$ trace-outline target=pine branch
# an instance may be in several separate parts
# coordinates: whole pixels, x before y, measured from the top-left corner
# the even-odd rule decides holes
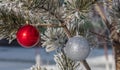
[[[120,18],[120,1],[118,0],[114,0],[113,7],[112,6],[112,11],[110,13],[111,16],[114,17]]]
[[[50,70],[41,66],[34,65],[29,69],[32,70]],[[49,69],[52,70],[54,69]]]
[[[59,70],[78,70],[78,69],[80,65],[80,63],[75,62],[69,59],[61,52],[62,53],[57,53],[59,54],[55,55],[54,60],[55,60],[57,64],[56,65],[58,66]]]
[[[57,50],[59,48],[63,47],[66,42],[67,38],[65,34],[66,33],[64,33],[62,28],[47,28],[47,29],[44,34],[40,35],[43,37],[41,37],[44,41],[42,45],[44,47],[45,47],[47,52],[54,51],[52,50]]]
[[[80,12],[85,13],[89,11],[90,7],[92,7],[92,5],[93,5],[97,2],[99,1],[97,0],[70,0],[72,1],[67,1],[68,6],[66,6],[70,9],[73,9]]]
[[[42,12],[40,13],[48,12],[53,15],[56,14],[58,14],[59,16],[58,10],[60,13],[60,10],[59,10],[62,5],[63,5],[64,1],[65,0],[33,0],[33,1],[30,6],[29,9],[32,9],[34,12],[34,10]]]
[[[10,42],[16,38],[16,35],[15,37],[17,29],[24,23],[25,23],[25,20],[23,15],[22,17],[22,13],[17,13],[12,10],[14,9],[10,9],[9,11],[9,9],[5,7],[1,7],[0,10],[0,22],[1,20],[0,24],[1,22],[0,27],[0,37],[1,39],[5,38],[9,39],[9,43]]]
[[[49,34],[46,35],[52,35],[49,37],[50,36],[46,36],[49,38],[47,38],[48,40],[51,39],[50,41],[53,42],[55,42],[51,45],[48,46],[52,46],[53,50],[54,48],[53,44],[54,45],[58,47],[59,43],[60,45],[60,46],[65,44],[64,40],[63,42],[62,40],[62,45],[60,40],[60,42],[58,41],[60,37],[61,39],[65,37],[65,39],[62,39],[65,40],[66,39],[66,36],[65,36],[63,31],[65,31],[65,32],[68,37],[72,37],[72,35],[67,26],[66,22],[62,17],[60,14],[61,11],[59,10],[62,4],[60,1],[61,0],[32,0],[30,1],[30,5],[29,6],[29,2],[26,1],[22,3],[24,3],[24,5],[21,6],[20,10],[24,11],[25,13],[27,9],[27,12],[30,12],[32,8],[32,13],[34,13],[35,15],[36,10],[37,12],[38,10],[37,15],[39,14],[39,16],[35,19],[31,19],[31,16],[30,18],[28,13],[27,18],[27,20],[31,21],[33,24],[32,20],[40,19],[39,18],[39,17],[45,13],[48,13],[46,14],[43,16],[42,16],[43,20],[44,21],[47,23],[52,22],[56,23],[54,22],[56,21],[59,23],[57,24],[61,24],[65,26],[63,26],[64,30],[62,30],[63,35],[64,37],[62,37],[62,35],[58,33],[57,39],[55,38],[57,34],[55,32],[50,32],[54,34],[55,33],[55,35]],[[85,0],[79,1],[81,0],[76,0],[75,5],[77,5],[73,8],[75,8],[75,13],[77,8],[77,11],[82,11],[87,10],[88,12],[88,7],[92,5],[94,3],[93,0],[88,0],[90,1]],[[9,26],[13,26],[11,24],[16,24],[21,25],[23,23],[24,25],[26,19],[25,17],[27,16],[22,14],[18,16],[21,16],[24,18],[21,18],[24,22],[18,21],[20,22],[16,21],[20,19],[17,16],[17,20],[14,19],[13,16],[8,17],[11,19],[9,20],[5,14],[5,16],[3,15],[4,13],[1,14],[6,18],[7,18],[7,20],[2,17],[1,19],[4,20],[3,22],[5,22],[5,24],[9,24],[10,23],[5,21],[10,21],[11,21],[11,22]],[[73,69],[71,70],[75,69],[74,68],[75,63],[71,63],[73,62],[69,60],[68,61],[67,58],[64,59],[67,60],[68,63],[65,64],[67,64],[66,67],[67,69],[67,67],[69,68],[70,66],[70,69],[67,70]],[[83,61],[83,63],[86,65],[87,69],[90,69],[86,62],[87,61]],[[47,19],[46,20],[43,18],[46,18],[47,15]],[[17,28],[21,26],[17,26],[16,28],[17,29]],[[15,28],[10,27],[14,30]],[[10,14],[11,10],[10,12],[6,15]],[[85,28],[87,28],[86,25],[85,26],[84,24]],[[5,35],[10,35],[8,34],[3,34]],[[14,18],[17,15],[15,14]],[[54,20],[53,22],[53,17],[55,20],[55,21]],[[25,11],[25,7],[27,8]],[[77,32],[77,29],[73,29],[76,30]],[[28,4],[25,4],[26,2]],[[35,21],[34,25],[36,23]],[[85,23],[89,24],[86,22],[85,22]],[[4,25],[5,27],[7,26],[5,25]],[[12,35],[16,35],[14,34],[12,34]],[[78,4],[81,3],[80,5]],[[15,13],[16,13],[17,12],[13,12]],[[15,32],[14,33],[17,31],[15,30]],[[3,11],[2,9],[1,11]],[[19,13],[18,11],[17,13]],[[76,25],[75,27],[77,27]],[[3,28],[2,30],[4,30]],[[11,31],[13,31],[12,29]],[[10,36],[6,36],[8,37]],[[45,41],[43,42],[45,43]],[[46,43],[48,44],[50,43]],[[5,31],[6,33],[6,30]],[[47,40],[46,41],[48,42]]]
[[[119,0],[116,1],[115,1],[117,9],[118,9],[118,11],[114,12],[113,10],[112,17],[114,17],[110,20],[112,20],[111,25],[109,22],[106,16],[105,15],[105,14],[102,9],[101,9],[99,4],[97,2],[95,6],[95,7],[97,11],[105,23],[110,32],[110,38],[114,41],[120,43],[120,33],[116,31],[119,30],[118,26],[119,28],[119,23],[117,22],[119,19],[120,18],[115,15],[116,13],[117,12],[118,13],[119,9],[118,5],[119,6],[118,4],[119,4]],[[116,3],[117,1],[118,3]]]
[[[111,26],[106,16],[105,15],[104,11],[102,10],[98,2],[97,4],[96,2],[95,7],[96,11],[97,11],[107,26],[109,30],[111,27]]]
[[[53,23],[49,24],[46,24],[42,23],[44,24],[37,24],[34,26],[46,27],[64,27],[66,25],[60,24],[51,24]],[[34,24],[33,23],[33,25],[34,25]]]
[[[102,35],[93,31],[89,31],[92,33],[100,37],[101,38],[102,38],[107,41],[109,41],[109,37]]]

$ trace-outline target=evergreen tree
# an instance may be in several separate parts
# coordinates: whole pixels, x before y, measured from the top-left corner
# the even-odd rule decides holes
[[[62,50],[65,45],[68,38],[72,37],[76,35],[81,35],[85,37],[88,40],[91,47],[91,48],[95,48],[92,46],[96,46],[97,42],[96,44],[97,35],[98,36],[106,40],[110,40],[111,41],[113,45],[112,45],[115,52],[116,70],[119,70],[120,68],[120,64],[119,60],[120,56],[120,47],[119,49],[120,43],[120,25],[119,21],[120,15],[119,16],[120,8],[120,1],[118,0],[107,0],[103,1],[95,0],[1,0],[0,3],[0,39],[4,39],[5,38],[9,40],[9,44],[10,43],[15,39],[16,39],[16,33],[19,28],[24,25],[25,25],[27,21],[30,24],[37,27],[41,33],[41,39],[42,46],[44,46],[47,52],[49,52],[55,50],[59,51],[55,57],[56,64],[57,64],[60,70],[76,70],[80,65],[80,63],[84,63],[83,64],[87,70],[90,70],[90,68],[86,60],[84,60],[79,63],[80,62],[75,62],[66,57],[63,51]],[[101,35],[95,31],[97,26],[94,24],[98,24],[93,22],[94,17],[89,16],[94,12],[97,12],[100,16],[103,21],[102,25],[104,24],[105,26],[103,27],[108,29],[110,33],[109,36],[105,37],[106,36]],[[107,15],[106,12],[110,14]],[[38,70],[42,69],[40,68],[40,66]],[[102,9],[102,7],[104,8],[106,9]]]

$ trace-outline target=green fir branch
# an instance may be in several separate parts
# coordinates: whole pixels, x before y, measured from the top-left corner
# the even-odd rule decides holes
[[[11,8],[10,10],[5,7],[2,8],[0,8],[0,22],[1,20],[0,25],[0,35],[1,39],[6,38],[10,40],[10,43],[14,38],[15,40],[15,35],[17,30],[21,25],[25,23],[24,15],[23,17],[21,13],[18,13],[14,12]]]
[[[71,9],[69,10],[73,9],[77,11],[85,13],[88,12],[92,5],[93,5],[97,2],[99,1],[97,0],[70,0],[69,2],[69,0],[66,2],[67,4],[68,9]]]
[[[54,59],[57,64],[56,65],[58,66],[59,70],[78,70],[78,69],[80,65],[80,63],[79,62],[75,62],[66,57],[64,53],[62,51],[61,53],[57,53],[57,55],[55,55]]]

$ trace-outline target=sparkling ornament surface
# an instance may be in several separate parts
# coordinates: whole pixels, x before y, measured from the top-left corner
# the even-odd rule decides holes
[[[90,53],[90,49],[89,45],[87,41],[84,37],[80,36],[75,36],[71,38],[70,38],[66,44],[66,47],[64,47],[64,52],[66,55],[66,56],[72,60],[76,61],[85,60],[89,54]]]
[[[20,45],[24,47],[29,48],[34,46],[38,43],[40,38],[38,37],[40,37],[39,34],[38,30],[33,26],[28,24],[24,26],[23,26],[20,28],[19,29],[17,33],[17,40]]]

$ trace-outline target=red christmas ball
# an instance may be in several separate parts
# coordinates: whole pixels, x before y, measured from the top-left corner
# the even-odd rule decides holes
[[[26,25],[25,25],[19,28],[18,32],[17,33],[17,40],[20,45],[26,48],[29,48],[35,46],[39,41],[40,37],[39,32],[34,26],[28,24]]]

